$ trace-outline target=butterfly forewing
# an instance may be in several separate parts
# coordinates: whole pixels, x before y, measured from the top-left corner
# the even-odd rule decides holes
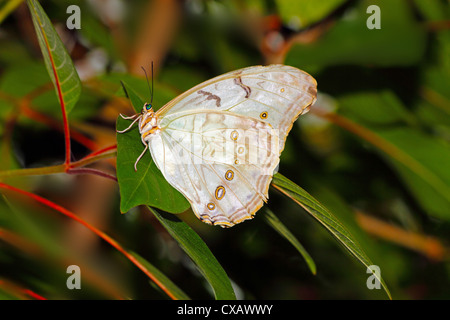
[[[258,66],[246,68],[227,73],[207,81],[187,91],[170,102],[157,112],[163,117],[180,112],[185,112],[189,110],[204,110],[227,111],[258,119],[271,124],[273,128],[279,130],[279,141],[280,153],[283,149],[286,137],[292,127],[293,123],[300,114],[308,111],[311,104],[315,101],[317,92],[315,79],[308,74],[296,68],[283,65],[272,65],[268,66]]]

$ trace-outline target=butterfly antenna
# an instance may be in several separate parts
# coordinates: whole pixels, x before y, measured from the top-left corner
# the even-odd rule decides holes
[[[153,99],[154,83],[154,79],[153,81],[154,77],[153,66],[153,62],[152,60],[151,67],[151,73],[152,81],[151,100],[151,105],[152,103]]]
[[[152,104],[153,96],[153,61],[152,64],[152,89],[150,89],[149,79],[148,78],[147,73],[144,67],[141,66],[141,67],[144,72],[148,86],[151,98],[151,100],[150,104]]]

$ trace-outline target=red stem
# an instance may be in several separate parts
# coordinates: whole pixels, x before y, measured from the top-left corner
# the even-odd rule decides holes
[[[70,156],[71,152],[70,139],[70,131],[69,127],[67,114],[65,109],[65,105],[61,88],[58,75],[56,71],[55,65],[48,42],[46,35],[45,37],[45,33],[42,29],[41,31],[46,44],[46,46],[51,63],[55,81],[55,84],[57,91],[62,113],[64,131],[65,139],[65,154],[66,152],[65,163],[66,169],[68,169],[70,164]]]
[[[4,286],[12,288],[15,291],[19,293],[25,294],[28,296],[32,297],[33,299],[40,300],[47,300],[47,299],[31,290],[26,288],[23,288],[13,283],[5,283],[4,281],[0,280],[0,286]]]
[[[118,181],[116,177],[97,169],[91,168],[70,168],[66,170],[67,175],[68,174],[91,174],[100,176],[106,178],[110,179],[116,182]]]
[[[63,120],[65,139],[66,154],[66,158],[65,162],[66,168],[69,168],[70,162],[71,147],[70,142],[70,132],[67,116],[64,110],[63,112]],[[63,110],[66,108],[62,107]]]
[[[38,294],[34,292],[29,289],[23,289],[23,292],[33,298],[37,300],[47,300],[47,299]]]
[[[117,149],[117,145],[112,145],[91,153],[83,158],[82,160],[90,158],[99,154],[101,154],[110,150]]]

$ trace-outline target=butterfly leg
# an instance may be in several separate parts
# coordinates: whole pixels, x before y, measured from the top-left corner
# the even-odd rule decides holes
[[[137,171],[137,165],[138,163],[141,159],[147,150],[148,148],[148,144],[145,143],[145,149],[143,151],[137,159],[134,165],[135,171]]]
[[[125,116],[121,114],[119,114],[122,118],[123,119],[128,120],[133,119],[137,116],[140,114],[135,114],[131,116]]]
[[[141,115],[139,115],[126,129],[122,130],[118,131],[120,130],[115,131],[118,133],[122,133],[126,132],[131,129],[131,128],[141,117]],[[121,114],[122,118],[126,119],[126,117],[123,117]]]

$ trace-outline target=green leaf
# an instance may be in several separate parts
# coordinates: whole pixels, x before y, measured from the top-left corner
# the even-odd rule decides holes
[[[26,0],[30,10],[33,22],[44,59],[47,70],[55,87],[56,93],[62,107],[64,107],[67,114],[72,110],[79,98],[81,91],[81,83],[78,74],[68,53],[65,47],[47,16],[37,0]]]
[[[150,152],[146,152],[137,165],[137,171],[134,170],[134,165],[136,160],[144,149],[137,125],[134,128],[124,133],[117,133],[117,176],[120,189],[120,209],[122,213],[129,211],[132,208],[139,205],[148,205],[172,213],[179,213],[188,209],[190,205],[183,195],[171,186],[166,180],[152,159]],[[126,92],[136,111],[139,113],[144,103],[140,97],[129,87],[123,83]],[[131,122],[118,117],[117,124],[117,129],[122,130],[127,128]]]
[[[442,1],[436,0],[413,0],[414,3],[423,16],[425,16],[428,20],[435,21],[445,20],[446,18],[446,13],[448,13],[448,5],[446,6]]]
[[[371,261],[360,247],[353,237],[335,217],[320,203],[304,190],[288,179],[277,172],[273,179],[272,185],[278,190],[290,198],[298,204],[320,223],[337,239],[342,246],[366,267],[373,265]],[[390,293],[383,279],[374,273],[374,275],[380,282],[390,299],[391,299]]]
[[[344,114],[352,119],[357,118],[359,123],[367,123],[373,125],[382,125],[395,124],[401,122],[413,124],[416,122],[414,117],[407,109],[393,92],[389,90],[383,90],[379,91],[365,91],[341,95],[338,99],[339,105],[339,113]],[[360,107],[364,105],[364,109]]]
[[[388,159],[394,166],[408,187],[422,206],[429,214],[439,218],[449,220],[450,216],[449,207],[450,209],[450,172],[448,169],[450,161],[450,148],[446,143],[413,129],[407,128],[395,128],[397,129],[381,130],[376,131],[378,135],[388,143],[394,146],[398,154],[390,154]]]
[[[276,2],[277,8],[284,23],[288,25],[295,30],[303,28],[324,18],[340,5],[347,1],[345,0],[324,0],[320,1],[300,0],[277,0]]]
[[[417,118],[406,110],[395,95],[389,91],[382,93],[357,93],[349,94],[339,99],[341,107],[339,111],[342,115],[334,117],[334,121],[342,127],[372,144],[399,173],[404,182],[428,214],[443,219],[450,219],[448,208],[450,207],[450,172],[447,167],[450,162],[450,149],[447,144],[436,135],[428,135],[415,127],[406,127],[400,120],[411,125],[417,122]],[[426,120],[425,113],[431,117],[430,111],[436,110],[428,106],[422,106],[421,114],[424,118],[420,121]],[[440,113],[442,121],[438,122],[443,128],[447,119],[442,112]],[[383,111],[390,114],[382,116]],[[389,129],[385,128],[388,124],[392,125]],[[360,108],[361,104],[369,108]],[[445,112],[445,107],[441,110]]]
[[[442,130],[450,123],[448,117],[449,104],[443,88],[449,78],[443,73],[439,73],[432,69],[426,73],[426,79],[430,82],[431,93],[424,93],[429,102],[421,101],[416,111],[419,116],[409,112],[406,108],[392,91],[370,91],[345,94],[339,98],[339,114],[334,119],[337,124],[373,145],[398,172],[400,176],[418,201],[429,214],[442,219],[450,219],[450,214],[448,210],[450,206],[450,172],[447,167],[450,162],[450,147],[436,135],[429,135],[421,131],[416,124],[420,121],[425,122]],[[431,101],[439,105],[436,109],[431,106]],[[367,108],[360,108],[363,104]]]
[[[230,280],[222,267],[204,242],[195,231],[191,229],[188,225],[173,215],[167,213],[159,212],[149,207],[149,209],[166,229],[173,238],[178,242],[180,246],[193,261],[212,287],[214,291],[216,300],[232,300],[236,299]]]
[[[384,66],[399,65],[403,66],[410,65],[416,65],[422,58],[425,52],[426,44],[426,33],[423,27],[415,21],[414,15],[407,2],[401,1],[365,0],[357,2],[355,7],[347,10],[346,16],[338,20],[334,26],[315,42],[304,44],[296,42],[286,56],[286,64],[296,66],[311,72],[315,70],[323,69],[329,66],[343,65]],[[381,29],[368,29],[366,24],[369,16],[366,11],[370,5],[379,5],[381,13]],[[313,1],[314,5],[319,1]]]
[[[0,81],[0,90],[3,92],[15,97],[22,97],[50,82],[50,79],[43,64],[39,62],[29,61],[28,60],[16,65],[10,66],[3,71]]]
[[[265,213],[263,216],[267,223],[271,226],[281,235],[287,240],[295,247],[305,260],[312,274],[316,275],[316,266],[313,260],[309,254],[293,234],[289,230],[278,218],[271,210],[265,207]]]
[[[147,269],[159,280],[161,284],[165,286],[166,290],[170,291],[175,298],[179,300],[189,300],[190,298],[177,286],[158,269],[145,259],[136,253],[134,252],[129,252],[129,254],[136,258],[143,266]]]
[[[0,92],[12,97],[19,98],[24,96],[50,82],[50,79],[43,64],[36,62],[31,62],[27,60],[17,64],[8,64],[8,68],[3,70],[0,80]],[[16,105],[12,99],[0,98],[0,118],[3,122],[7,121],[7,118],[10,113],[17,108]],[[58,103],[53,92],[50,92],[54,103]]]
[[[419,120],[432,127],[436,132],[441,133],[443,137],[448,136],[445,132],[449,132],[450,128],[450,92],[448,89],[448,83],[450,83],[450,69],[442,66],[433,66],[426,69],[423,74],[424,80],[420,92],[423,99],[418,100],[413,108]]]

